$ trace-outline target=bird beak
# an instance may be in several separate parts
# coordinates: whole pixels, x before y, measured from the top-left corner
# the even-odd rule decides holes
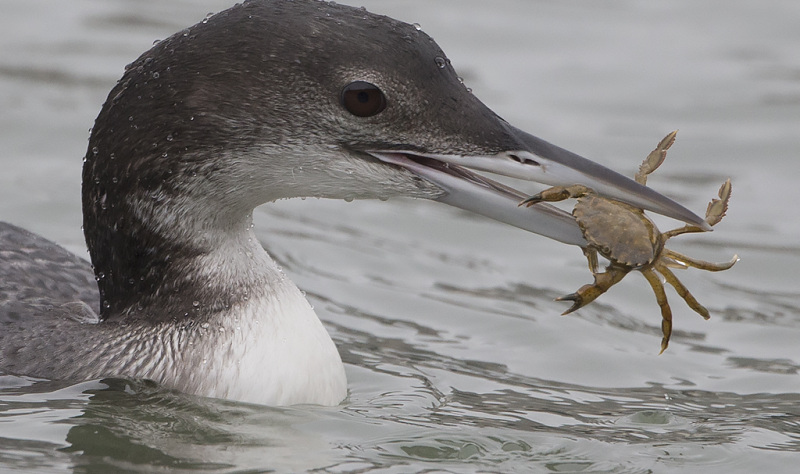
[[[583,247],[588,245],[572,215],[546,203],[539,203],[529,208],[517,206],[528,195],[471,171],[478,170],[541,183],[553,186],[581,184],[592,189],[599,195],[610,198],[709,230],[710,226],[700,217],[683,206],[657,192],[590,160],[556,146],[518,129],[508,126],[510,133],[520,148],[491,155],[462,155],[430,154],[392,150],[369,153],[380,160],[399,166],[435,184],[446,192],[437,200],[547,237],[564,243]]]

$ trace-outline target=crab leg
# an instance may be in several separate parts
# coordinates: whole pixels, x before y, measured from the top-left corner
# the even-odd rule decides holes
[[[593,274],[597,274],[599,270],[598,257],[596,250],[587,246],[587,247],[582,248],[583,252],[587,259],[590,270]]]
[[[722,185],[718,192],[719,199],[715,198],[708,204],[706,214],[706,221],[711,227],[720,222],[725,215],[727,210],[732,188],[730,179],[727,179]],[[663,233],[662,238],[664,242],[672,237],[686,233],[699,232],[707,231],[695,225],[685,225],[684,227],[665,232]]]
[[[666,157],[667,151],[672,145],[674,143],[677,132],[677,130],[670,133],[660,141],[656,148],[647,156],[640,166],[638,171],[635,177],[635,181],[640,184],[646,185],[647,177],[663,163]]]
[[[731,261],[719,263],[705,261],[703,260],[692,258],[666,248],[662,252],[662,256],[675,260],[679,263],[684,264],[680,268],[685,268],[688,266],[714,272],[726,270],[732,267],[739,259],[738,255],[734,255]]]
[[[707,320],[711,317],[707,309],[698,302],[689,291],[665,265],[656,264],[655,267],[665,278],[668,283],[673,286],[677,293],[684,299],[688,306]]]
[[[728,178],[719,189],[718,193],[719,199],[714,198],[708,205],[706,213],[706,220],[709,225],[713,226],[719,222],[724,217],[728,207],[728,201],[729,201],[732,189],[730,178]]]
[[[648,268],[640,270],[652,288],[656,297],[657,302],[660,307],[662,316],[662,338],[660,355],[667,349],[671,335],[672,329],[672,314],[671,309],[668,303],[665,291],[658,274],[651,268]]]
[[[668,231],[662,232],[662,241],[665,242],[671,238],[681,234],[690,233],[706,232],[705,230],[699,227],[690,225],[686,225],[683,227],[679,228]]]

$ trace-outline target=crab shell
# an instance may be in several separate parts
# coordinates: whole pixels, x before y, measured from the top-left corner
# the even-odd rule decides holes
[[[638,269],[652,264],[662,251],[663,245],[660,232],[653,221],[644,214],[642,210],[621,202],[589,194],[578,199],[572,213],[589,245],[614,264],[633,269]]]

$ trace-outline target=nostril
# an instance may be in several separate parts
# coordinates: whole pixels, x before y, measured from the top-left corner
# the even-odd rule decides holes
[[[514,153],[509,153],[508,156],[511,159],[521,164],[528,164],[536,166],[540,166],[539,162],[536,161],[519,155]]]

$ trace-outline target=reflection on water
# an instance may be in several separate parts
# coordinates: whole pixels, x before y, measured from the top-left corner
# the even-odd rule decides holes
[[[129,469],[144,466],[195,470],[292,469],[320,468],[334,472],[433,462],[448,470],[468,466],[473,469],[561,471],[565,470],[639,472],[637,463],[623,460],[634,453],[650,462],[674,468],[698,461],[713,470],[749,463],[736,446],[785,454],[800,452],[800,394],[741,394],[690,389],[666,390],[660,386],[600,389],[512,375],[501,366],[443,358],[434,354],[419,354],[413,370],[408,367],[416,352],[395,341],[394,347],[377,357],[374,350],[362,359],[358,354],[366,348],[345,346],[348,364],[358,365],[362,371],[374,371],[376,380],[395,379],[383,387],[372,386],[368,393],[363,385],[339,410],[276,409],[194,398],[164,390],[153,384],[116,379],[66,388],[76,398],[63,400],[50,396],[57,391],[22,395],[9,380],[4,380],[1,419],[24,422],[30,431],[45,430],[54,422],[67,429],[62,439],[0,439],[0,452],[7,467],[39,469],[70,465],[90,469]],[[454,389],[443,395],[422,372],[441,370],[494,385],[498,389],[479,393]],[[299,446],[315,450],[313,455],[299,456]],[[364,341],[368,346],[385,341]]]
[[[591,280],[581,251],[430,203],[285,201],[257,210],[256,227],[266,247],[307,294],[339,347],[350,379],[348,399],[337,408],[269,408],[187,396],[144,381],[112,379],[66,384],[0,374],[0,471],[222,471],[405,472],[427,470],[455,472],[792,472],[800,458],[800,293],[795,275],[800,262],[800,223],[790,206],[799,201],[800,112],[798,3],[793,1],[630,3],[503,1],[437,2],[362,1],[369,9],[419,23],[440,42],[476,94],[512,123],[630,175],[656,139],[674,128],[682,129],[668,161],[648,184],[701,213],[722,180],[731,176],[734,188],[729,214],[712,234],[675,239],[675,250],[709,260],[724,260],[737,252],[743,260],[726,273],[682,272],[679,277],[712,312],[705,322],[669,292],[675,314],[671,347],[659,357],[660,315],[645,279],[630,276],[588,307],[561,318],[566,305],[552,300]],[[43,0],[11,0],[0,19],[0,218],[43,233],[83,255],[79,201],[80,159],[86,148],[86,129],[124,66],[154,41],[228,5],[226,0],[136,2],[81,0],[57,5]]]

